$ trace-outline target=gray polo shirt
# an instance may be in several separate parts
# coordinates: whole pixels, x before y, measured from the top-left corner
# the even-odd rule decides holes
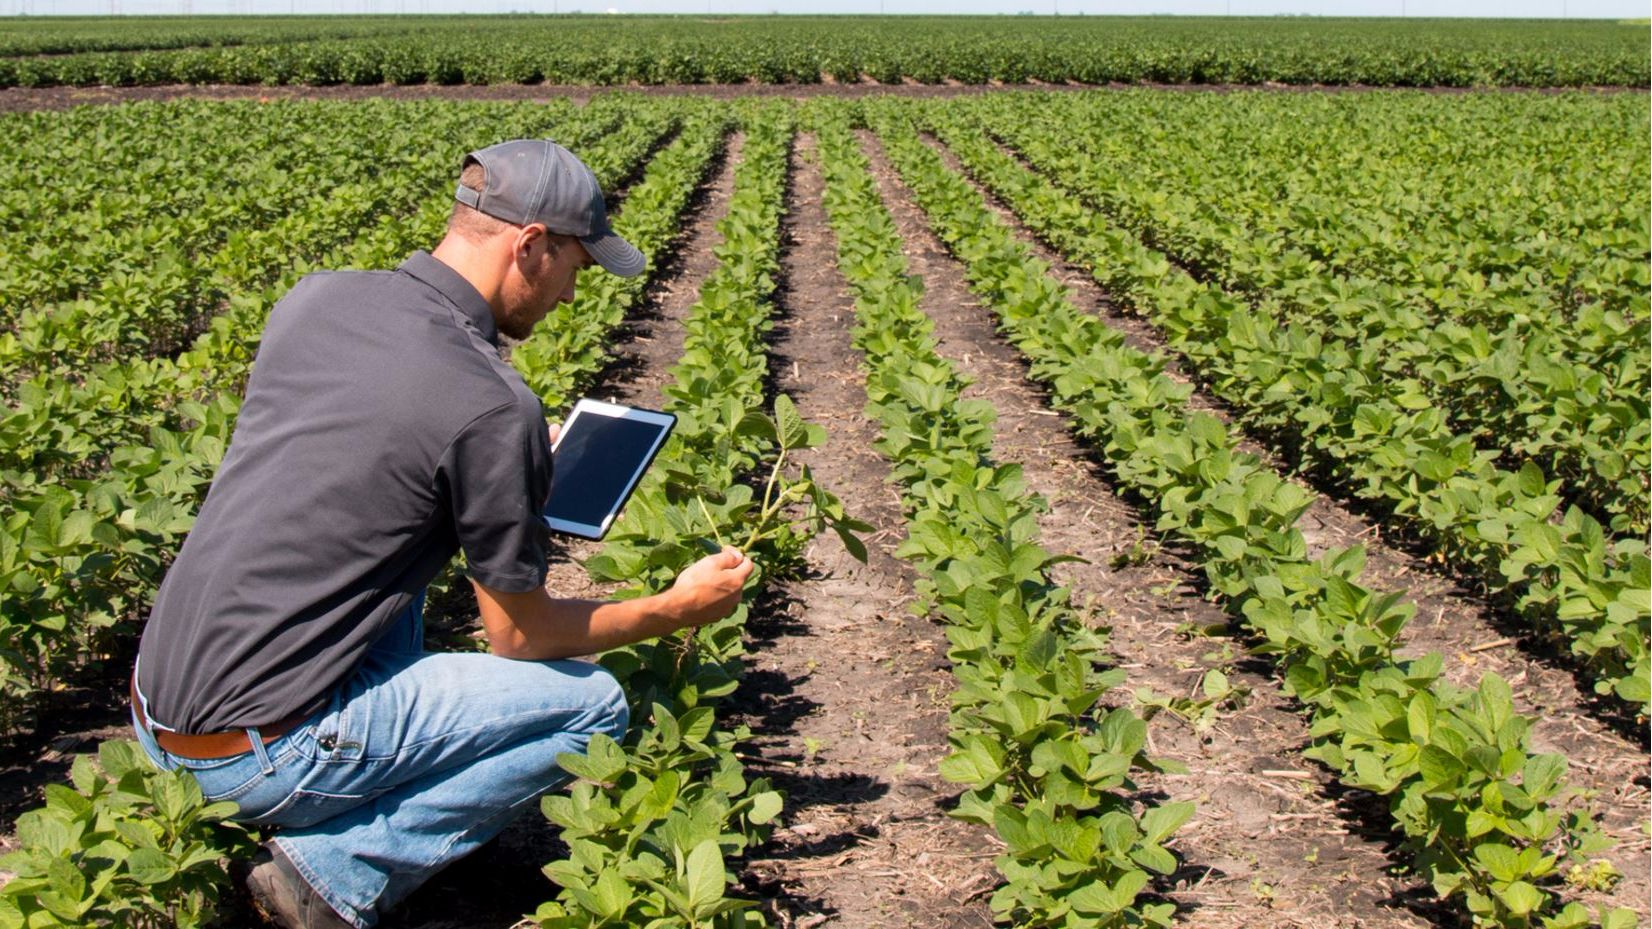
[[[326,272],[307,275],[274,307],[266,327],[234,435],[195,524],[161,587],[141,639],[139,686],[156,723],[189,734],[264,724],[322,706],[394,620],[462,548],[474,579],[501,592],[525,592],[544,584],[546,564],[541,513],[551,482],[551,454],[543,405],[515,370],[500,359],[491,308],[473,286],[441,261],[421,250],[393,272]]]

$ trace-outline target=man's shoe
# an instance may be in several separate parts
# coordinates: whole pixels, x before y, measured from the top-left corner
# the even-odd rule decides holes
[[[342,918],[314,889],[302,876],[277,845],[264,844],[254,858],[245,883],[259,912],[282,929],[354,929],[353,925]]]

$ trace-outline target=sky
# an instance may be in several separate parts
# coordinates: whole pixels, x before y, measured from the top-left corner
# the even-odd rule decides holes
[[[1011,14],[1027,10],[1040,15],[1103,15],[1112,14],[1402,16],[1578,18],[1646,18],[1649,12],[1647,0],[1104,0],[814,0],[790,3],[783,0],[276,0],[0,0],[0,15],[108,14],[113,6],[124,14],[178,14],[187,9],[196,14],[332,13],[597,12],[612,8],[632,13],[747,14]]]

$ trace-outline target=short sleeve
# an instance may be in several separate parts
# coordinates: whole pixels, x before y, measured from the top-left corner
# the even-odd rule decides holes
[[[543,585],[546,575],[546,532],[541,515],[550,493],[551,457],[548,432],[542,413],[531,413],[513,401],[473,420],[450,444],[438,467],[438,484],[444,487],[457,537],[468,563],[470,576],[486,587],[506,593],[526,592]]]

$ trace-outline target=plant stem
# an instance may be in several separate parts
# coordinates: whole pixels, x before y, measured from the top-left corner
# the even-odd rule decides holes
[[[717,527],[716,521],[712,517],[704,502],[703,497],[696,496],[696,501],[705,517],[715,540],[721,548],[724,544]]]

